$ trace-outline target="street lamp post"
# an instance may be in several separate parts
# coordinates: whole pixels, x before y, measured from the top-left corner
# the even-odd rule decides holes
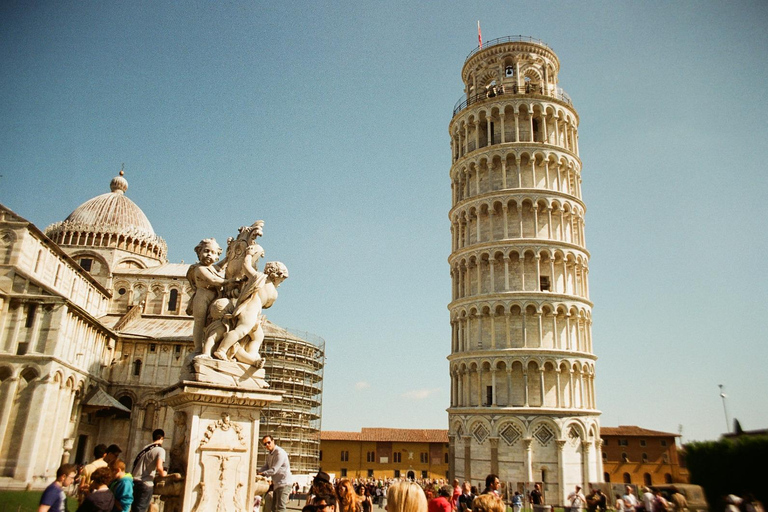
[[[730,421],[727,409],[726,400],[727,396],[724,391],[724,386],[721,384],[719,384],[720,394],[723,404],[724,411],[726,423],[726,432],[730,434]]]

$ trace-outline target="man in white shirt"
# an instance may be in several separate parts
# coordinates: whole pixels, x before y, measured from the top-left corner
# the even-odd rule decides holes
[[[264,511],[267,512],[285,512],[289,499],[292,483],[292,475],[288,456],[285,450],[276,445],[272,436],[267,435],[262,438],[262,443],[267,450],[266,463],[259,470],[260,475],[267,476],[272,478],[273,490],[274,496],[272,502],[272,511]]]
[[[631,486],[626,486],[626,493],[623,497],[624,504],[625,508],[625,512],[634,512],[636,507],[637,507],[638,503],[637,497],[633,494],[633,490]]]
[[[134,461],[132,472],[134,479],[134,500],[131,508],[131,512],[146,512],[149,507],[152,498],[155,473],[163,477],[168,474],[163,467],[163,463],[166,457],[165,451],[161,446],[164,440],[164,431],[161,429],[156,429],[153,433],[153,442],[142,449],[137,456]]]
[[[574,492],[570,493],[568,497],[571,512],[579,512],[583,507],[586,501],[585,497],[581,491],[581,487],[577,485]]]
[[[654,494],[650,490],[647,486],[643,488],[642,502],[645,508],[646,512],[653,512],[653,505],[655,498]]]

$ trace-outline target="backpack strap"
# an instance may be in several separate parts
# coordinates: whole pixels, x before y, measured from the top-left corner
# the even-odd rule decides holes
[[[138,453],[135,459],[133,464],[132,473],[135,474],[139,461],[139,459],[157,445],[157,444],[153,443],[147,446]]]

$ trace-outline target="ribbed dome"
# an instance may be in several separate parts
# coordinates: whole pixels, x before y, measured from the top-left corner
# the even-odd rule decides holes
[[[150,222],[141,209],[131,200],[124,195],[129,185],[123,176],[123,170],[118,177],[113,178],[110,184],[111,192],[100,195],[87,201],[74,210],[64,221],[83,226],[91,226],[94,232],[110,231],[115,232],[135,232],[151,236],[155,234]]]
[[[110,183],[111,192],[100,195],[87,201],[74,210],[64,221],[53,224],[46,229],[46,235],[60,244],[67,245],[106,247],[113,247],[164,260],[167,250],[166,242],[156,235],[149,220],[141,209],[124,194],[128,188],[128,183],[121,170],[119,175],[112,179]]]

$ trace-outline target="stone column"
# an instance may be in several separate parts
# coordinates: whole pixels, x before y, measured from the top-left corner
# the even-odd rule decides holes
[[[497,404],[497,397],[496,388],[497,384],[496,381],[496,377],[497,369],[494,367],[491,371],[491,376],[492,380],[491,384],[492,388],[492,401],[491,406],[496,406]]]
[[[504,239],[508,239],[509,237],[508,222],[508,207],[506,203],[502,205],[503,219],[503,229]],[[506,189],[506,185],[505,183],[505,187]]]
[[[500,114],[501,141],[501,143],[506,143],[505,128],[505,115],[502,111]]]
[[[472,480],[471,466],[472,468],[471,459],[471,436],[467,434],[464,438],[464,477],[467,482]]]
[[[519,142],[520,141],[519,128],[519,111],[515,110],[514,114],[515,134],[515,142]]]
[[[499,475],[498,449],[498,437],[489,437],[490,447],[490,457],[491,473]]]
[[[558,439],[556,442],[557,447],[558,469],[557,475],[558,481],[559,490],[561,495],[565,492],[565,486],[566,482],[565,477],[564,449],[567,441]],[[586,489],[586,486],[581,485],[583,489]]]
[[[44,412],[50,408],[50,399],[49,395],[54,393],[59,384],[54,382],[49,374],[39,379],[32,380],[29,385],[34,387],[25,423],[25,431],[24,436],[19,442],[21,446],[18,453],[18,463],[15,469],[14,478],[27,482],[31,480],[37,469],[37,454],[41,446],[40,440],[45,436],[44,432],[48,432],[48,426],[45,421],[34,421],[44,417]]]
[[[179,417],[186,421],[178,423],[187,440],[180,445],[186,448],[186,461],[181,464],[186,468],[185,485],[178,496],[165,498],[176,506],[181,502],[180,510],[184,512],[203,512],[209,510],[232,512],[250,510],[256,490],[257,465],[256,461],[261,439],[259,432],[261,409],[271,403],[282,401],[282,392],[264,388],[259,382],[259,375],[263,379],[263,368],[254,372],[252,379],[237,378],[249,375],[253,372],[247,365],[211,360],[200,362],[194,360],[196,381],[184,380],[161,391],[163,405],[172,407]],[[157,486],[155,492],[162,495]]]
[[[582,488],[587,489],[590,481],[592,481],[592,476],[590,470],[590,463],[589,463],[591,448],[591,442],[586,440],[582,441],[582,452],[583,474],[583,479]]]
[[[523,373],[523,380],[524,402],[524,407],[529,407],[529,401],[528,378],[528,370],[524,368]]]
[[[0,399],[0,447],[2,447],[5,435],[8,433],[8,424],[11,411],[13,407],[13,402],[18,390],[19,378],[18,376],[16,377],[10,377],[6,380],[10,382],[8,385],[7,392]]]
[[[533,439],[531,438],[523,438],[524,454],[524,464],[526,479],[527,482],[533,482],[532,458],[531,454],[532,452],[531,447]],[[562,467],[562,465],[559,466]]]
[[[449,433],[449,455],[448,459],[449,463],[449,479],[453,479],[456,478],[455,465],[456,443],[456,439],[455,434]]]
[[[478,384],[478,406],[482,408],[483,402],[483,383],[482,374],[483,376],[482,366],[478,366],[477,370]]]

